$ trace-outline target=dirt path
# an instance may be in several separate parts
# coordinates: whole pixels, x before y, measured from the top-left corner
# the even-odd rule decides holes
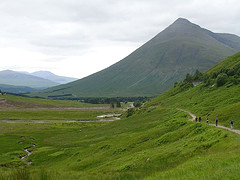
[[[209,124],[209,125],[219,128],[227,130],[240,135],[240,130],[233,129],[223,126],[219,125],[217,126],[214,124]],[[194,121],[195,121],[196,115],[195,115],[188,111],[183,109],[177,108],[178,110],[188,113],[192,118],[189,120]]]

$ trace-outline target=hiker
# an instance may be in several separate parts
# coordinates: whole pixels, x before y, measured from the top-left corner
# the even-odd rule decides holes
[[[206,123],[209,124],[209,120],[207,116],[206,121]]]
[[[232,119],[230,123],[231,125],[231,129],[233,129],[233,121]]]
[[[218,124],[218,118],[215,119],[216,127]]]
[[[199,122],[201,122],[201,117],[199,117]]]
[[[198,119],[196,115],[195,120],[196,123]]]

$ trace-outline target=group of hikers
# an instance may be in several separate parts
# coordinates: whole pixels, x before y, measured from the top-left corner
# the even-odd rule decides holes
[[[195,118],[195,122],[199,122],[197,121],[201,122],[202,118],[201,117],[197,118],[197,115]],[[216,116],[215,123],[217,127],[218,125],[218,119]],[[233,129],[233,120],[230,121],[231,129]],[[206,123],[209,124],[209,118],[207,117],[206,119]]]

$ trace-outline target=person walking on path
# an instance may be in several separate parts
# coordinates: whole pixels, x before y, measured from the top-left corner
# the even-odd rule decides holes
[[[201,121],[201,115],[199,118],[199,124]]]
[[[218,124],[218,118],[215,119],[216,127]]]
[[[231,125],[231,129],[233,129],[233,121],[232,119],[230,123]]]
[[[196,123],[198,119],[196,115],[195,120]]]
[[[209,120],[207,116],[206,121],[206,123],[209,124]]]

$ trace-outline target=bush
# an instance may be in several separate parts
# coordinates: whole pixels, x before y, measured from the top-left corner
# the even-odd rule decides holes
[[[217,86],[221,86],[225,84],[228,80],[228,78],[227,74],[223,73],[222,73],[218,75],[216,80]]]
[[[133,103],[134,107],[139,107],[143,104],[139,101],[137,101]]]
[[[121,106],[121,104],[119,100],[116,102],[116,107],[120,108]]]
[[[134,113],[134,108],[129,108],[131,109],[128,109],[126,117],[132,116]]]

